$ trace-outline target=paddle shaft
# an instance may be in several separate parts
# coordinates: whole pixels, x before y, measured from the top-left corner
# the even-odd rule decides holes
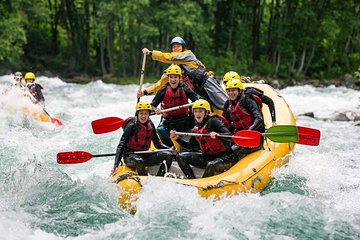
[[[144,54],[143,57],[143,59],[141,71],[141,75],[139,85],[139,90],[141,93],[142,89],[143,81],[145,72],[146,56],[146,54]],[[138,97],[137,102],[139,102],[140,98],[139,99]]]
[[[26,94],[31,100],[35,105],[36,103],[34,102],[37,102],[36,98],[31,94],[28,88],[26,88]],[[45,109],[45,107],[42,107],[43,112],[47,115],[50,116],[50,115]]]
[[[135,151],[134,154],[143,154],[154,153],[166,151],[173,151],[170,149],[159,149],[155,150],[149,150],[139,151]],[[111,153],[109,154],[101,154],[93,155],[93,157],[101,157],[116,156],[116,153]]]
[[[112,156],[116,156],[116,153],[113,153],[109,154],[100,154],[94,155],[91,157],[105,157]]]
[[[180,132],[176,132],[177,135],[188,136],[195,136],[210,137],[210,134],[206,134],[194,133]],[[216,135],[216,137],[225,138],[232,138],[232,136],[230,135],[223,135],[220,134]]]
[[[162,113],[164,113],[180,109],[192,106],[194,104],[192,103],[187,103],[189,104],[185,104],[183,105],[177,106],[162,110]]]

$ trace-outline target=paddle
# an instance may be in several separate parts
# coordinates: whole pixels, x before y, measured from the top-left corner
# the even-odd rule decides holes
[[[116,153],[104,154],[100,154],[94,155],[88,152],[84,151],[74,151],[72,152],[61,152],[57,154],[57,162],[60,164],[77,164],[81,163],[86,162],[95,157],[101,157],[116,156]],[[159,152],[166,151],[174,151],[171,149],[159,149],[157,150],[136,151],[133,153],[138,154],[146,154]]]
[[[224,135],[220,134],[216,135],[216,137],[221,138],[231,138],[237,145],[250,148],[253,147],[258,147],[260,143],[260,139],[261,135],[260,132],[248,130],[241,130],[232,135]],[[177,135],[188,136],[195,136],[210,137],[210,134],[191,133],[181,132],[176,132]]]
[[[278,126],[273,126],[268,129],[267,132],[261,134],[264,136],[268,138],[272,141],[281,143],[294,142],[298,144],[300,144],[312,146],[318,146],[320,141],[320,131],[317,129],[310,128],[306,127],[287,125],[276,125]]]
[[[116,117],[107,117],[105,118],[104,118],[92,121],[91,123],[93,131],[96,134],[102,134],[114,131],[122,127],[122,125],[124,121],[123,119]],[[162,109],[163,114],[164,112],[168,112],[179,109],[189,107],[193,104],[191,103],[188,104],[177,106],[163,110]]]
[[[61,127],[63,126],[63,123],[58,118],[52,117],[49,116],[51,121],[51,123],[55,124],[56,126]]]
[[[298,131],[296,126],[288,125],[276,125],[278,126],[273,126],[269,128],[266,132],[261,134],[261,135],[266,137],[270,139],[271,141],[281,143],[295,142],[295,144],[298,140]]]
[[[139,90],[141,93],[142,89],[143,81],[145,72],[146,56],[146,54],[144,54],[143,57],[142,67],[141,70],[141,74],[139,86]],[[139,99],[138,97],[137,102],[139,102],[140,98]]]
[[[102,134],[114,131],[122,127],[124,120],[120,118],[116,117],[108,117],[104,118],[92,121],[91,123],[93,131],[96,134]]]
[[[321,136],[320,130],[306,127],[298,126],[297,126],[299,138],[299,141],[296,143],[300,144],[312,146],[318,146],[320,142],[320,134]]]
[[[160,112],[164,113],[180,109],[192,106],[193,104],[194,103],[189,103],[187,104],[181,105],[173,107],[166,109],[164,109]]]

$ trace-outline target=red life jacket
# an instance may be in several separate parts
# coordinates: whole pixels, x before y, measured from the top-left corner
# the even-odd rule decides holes
[[[240,107],[240,103],[238,101],[235,106],[231,105],[229,106],[228,111],[230,119],[234,127],[235,128],[239,130],[243,130],[241,129],[247,130],[253,124],[254,120],[253,116],[250,114],[246,112]]]
[[[131,136],[127,145],[127,148],[137,151],[148,150],[150,147],[151,142],[152,138],[155,133],[155,130],[149,120],[145,125],[140,123],[136,124],[135,125],[135,131],[134,135]],[[140,129],[138,129],[138,126],[140,126]]]
[[[250,128],[250,127],[254,122],[254,117],[249,113],[244,110],[243,109],[240,105],[240,101],[238,101],[235,106],[231,105],[229,106],[228,111],[230,118],[231,121],[234,127],[235,128],[239,130],[246,130]],[[260,98],[253,94],[251,96],[249,95],[244,95],[242,96],[249,97],[250,97],[256,102],[261,112],[262,104],[262,102]]]
[[[195,137],[200,146],[201,150],[203,151],[204,155],[213,155],[225,152],[226,150],[226,148],[221,139],[217,138],[213,139],[209,137],[204,137],[198,136],[196,137]],[[206,134],[210,134],[209,133],[206,128],[207,124],[203,124],[205,125],[201,128],[200,128],[197,126],[194,127],[194,133]]]
[[[169,85],[167,85],[164,97],[162,104],[162,109],[167,109],[173,107],[183,105],[188,103],[188,99],[184,90],[182,86],[178,87],[174,93],[172,89]],[[164,118],[174,118],[172,117],[180,118],[188,116],[189,112],[189,108],[183,108],[172,111],[163,114]]]

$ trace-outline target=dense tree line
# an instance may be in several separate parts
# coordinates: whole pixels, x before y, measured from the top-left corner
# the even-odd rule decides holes
[[[86,74],[94,76],[113,76],[120,77],[139,76],[143,47],[165,51],[169,51],[169,40],[175,36],[182,36],[187,42],[188,46],[206,66],[208,70],[214,70],[219,76],[232,69],[247,75],[257,74],[264,76],[298,79],[309,78],[338,78],[347,73],[354,73],[360,65],[360,4],[358,0],[196,0],[174,1],[170,0],[1,0],[0,11],[0,71],[17,70],[49,71],[67,76]],[[158,76],[166,66],[152,61],[148,61],[146,74]]]

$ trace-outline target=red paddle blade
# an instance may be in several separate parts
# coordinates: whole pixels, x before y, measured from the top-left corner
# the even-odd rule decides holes
[[[260,143],[260,140],[261,136],[260,132],[248,130],[242,130],[237,132],[232,136],[232,140],[238,145],[243,147],[247,147],[251,148],[258,147]]]
[[[54,117],[50,117],[51,121],[51,123],[52,123],[59,127],[63,126],[63,123],[58,119]]]
[[[104,118],[92,121],[91,125],[92,125],[93,132],[96,134],[102,134],[114,131],[122,127],[124,120],[120,118],[116,117],[107,117],[105,118]]]
[[[318,146],[320,142],[320,134],[321,136],[320,130],[316,129],[298,126],[297,127],[298,131],[299,139],[297,143],[300,144],[314,146]]]
[[[61,152],[57,154],[57,162],[60,164],[76,164],[85,162],[91,159],[93,156],[92,154],[84,151],[74,151],[72,152]]]

